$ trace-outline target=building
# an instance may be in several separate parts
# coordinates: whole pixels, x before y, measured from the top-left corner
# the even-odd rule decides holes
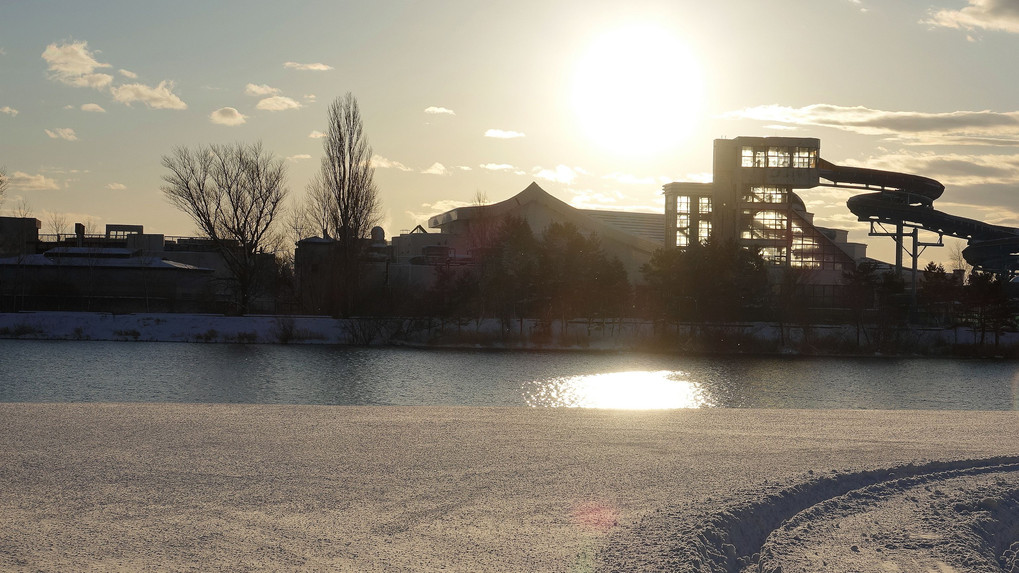
[[[848,231],[818,227],[796,191],[821,185],[819,140],[813,138],[768,137],[740,137],[733,139],[719,139],[714,142],[713,183],[674,182],[664,185],[666,246],[684,247],[711,239],[759,249],[763,257],[776,270],[785,268],[799,270],[803,290],[813,304],[826,306],[836,303],[844,272],[866,256],[866,244],[848,242]]]
[[[0,310],[84,310],[118,312],[225,312],[230,310],[232,275],[220,251],[209,239],[192,237],[167,237],[161,234],[147,234],[141,225],[107,225],[104,234],[88,234],[82,224],[76,224],[74,235],[39,235],[40,222],[33,218],[0,217]],[[264,312],[274,311],[275,295],[271,278],[267,275],[264,290],[255,301],[255,308]]]

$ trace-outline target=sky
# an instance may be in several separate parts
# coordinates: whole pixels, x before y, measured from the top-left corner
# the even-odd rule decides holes
[[[328,103],[350,91],[358,100],[370,142],[387,237],[427,224],[427,217],[472,202],[480,194],[494,202],[511,197],[534,181],[555,196],[579,208],[661,212],[663,183],[711,180],[712,140],[742,136],[819,137],[822,157],[834,163],[914,173],[940,180],[947,188],[935,208],[997,224],[1019,227],[1019,77],[1014,72],[1019,46],[1019,0],[775,0],[767,2],[659,0],[601,1],[342,1],[289,3],[248,1],[86,2],[0,0],[0,166],[5,166],[12,185],[0,210],[7,215],[28,211],[50,232],[52,220],[144,225],[146,232],[193,236],[198,228],[163,197],[161,157],[179,146],[258,142],[288,164],[289,203],[299,204],[319,164]],[[851,240],[869,243],[871,257],[894,259],[892,239],[871,237],[844,205],[852,191],[822,187],[799,192],[820,225],[849,229]],[[950,262],[949,247],[926,251],[920,261]]]

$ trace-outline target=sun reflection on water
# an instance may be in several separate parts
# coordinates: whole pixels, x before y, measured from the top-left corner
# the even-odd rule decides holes
[[[569,407],[623,409],[665,409],[710,407],[714,403],[698,383],[688,381],[686,373],[674,371],[635,371],[629,372],[607,373],[548,379],[526,383],[523,388],[523,395],[528,407]]]

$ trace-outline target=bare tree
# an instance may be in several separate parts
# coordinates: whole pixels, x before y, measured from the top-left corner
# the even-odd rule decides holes
[[[261,143],[252,144],[214,145],[192,149],[181,147],[174,149],[171,155],[162,157],[162,164],[169,172],[163,176],[162,191],[169,201],[192,218],[204,234],[212,240],[223,257],[235,283],[239,312],[247,312],[262,275],[267,273],[265,251],[274,241],[273,224],[282,210],[287,191],[285,186],[286,172],[284,162],[263,149]]]
[[[7,191],[9,187],[9,177],[7,176],[6,167],[0,166],[0,207],[2,207]]]
[[[33,211],[30,204],[21,196],[17,205],[13,209],[13,216],[19,218],[28,218],[32,216]]]
[[[371,229],[381,221],[381,206],[377,189],[373,180],[372,149],[365,134],[357,100],[349,92],[329,105],[326,136],[323,141],[324,153],[319,177],[309,184],[310,200],[317,212],[316,218],[322,227],[322,235],[334,237],[339,242],[340,256],[341,313],[350,313],[358,286],[358,263],[363,240],[368,239]]]
[[[963,247],[961,241],[955,241],[954,240],[949,252],[950,262],[950,267],[953,271],[958,270],[969,271],[971,268],[963,255]]]
[[[65,213],[51,212],[47,216],[47,223],[52,233],[56,235],[58,243],[61,239],[61,236],[67,233],[68,219]]]

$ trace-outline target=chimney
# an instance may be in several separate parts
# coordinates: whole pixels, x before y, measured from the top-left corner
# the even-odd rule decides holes
[[[83,247],[84,238],[85,232],[85,227],[83,223],[75,223],[75,233],[78,247]]]

